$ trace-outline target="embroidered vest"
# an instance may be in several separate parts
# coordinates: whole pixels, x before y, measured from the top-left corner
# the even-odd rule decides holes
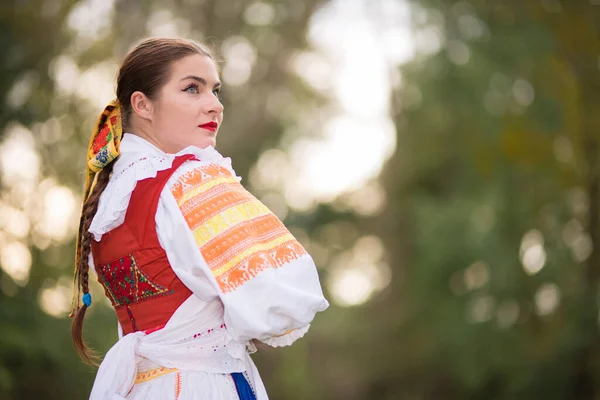
[[[92,240],[91,248],[98,279],[116,311],[118,319],[125,334],[141,330],[149,332],[163,327],[178,307],[191,295],[191,291],[182,283],[172,270],[165,251],[160,245],[156,230],[155,217],[161,193],[169,178],[184,161],[194,158],[193,154],[176,157],[171,168],[158,172],[157,177],[138,181],[132,194],[123,224],[105,234],[99,242]]]

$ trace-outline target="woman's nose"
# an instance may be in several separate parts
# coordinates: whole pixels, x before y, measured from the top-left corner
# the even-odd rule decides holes
[[[213,97],[215,98],[207,104],[207,112],[210,113],[215,114],[219,114],[223,112],[224,108],[224,107],[220,101],[217,97]]]

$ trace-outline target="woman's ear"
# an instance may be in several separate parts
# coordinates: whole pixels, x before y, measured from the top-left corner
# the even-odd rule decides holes
[[[135,91],[131,96],[130,100],[132,109],[137,115],[146,120],[152,121],[153,111],[153,104],[151,100],[143,93],[139,91]]]

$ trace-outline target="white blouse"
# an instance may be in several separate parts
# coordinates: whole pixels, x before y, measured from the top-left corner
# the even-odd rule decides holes
[[[252,350],[250,340],[255,339],[274,347],[289,345],[306,333],[316,313],[329,307],[323,295],[316,268],[312,258],[270,210],[243,187],[233,169],[229,158],[223,158],[212,146],[202,149],[191,146],[175,154],[166,154],[147,141],[133,134],[125,134],[120,146],[120,157],[115,163],[110,181],[100,198],[98,210],[89,229],[97,242],[106,233],[123,223],[131,195],[138,181],[156,176],[157,172],[170,168],[175,156],[194,153],[196,160],[188,160],[172,175],[161,194],[155,219],[159,240],[175,273],[191,291],[199,304],[219,303],[221,312],[214,318],[214,327],[223,323],[226,328],[220,331],[223,343],[247,345]],[[119,389],[96,390],[101,386],[109,385],[110,378],[100,376],[119,362],[116,358],[111,361],[108,353],[99,371],[94,388],[97,393],[119,393],[124,398],[124,390],[131,382]],[[245,354],[245,369],[250,370],[255,390],[263,386],[250,359]],[[154,363],[165,366],[165,357],[145,357]],[[257,399],[267,399],[265,390],[257,390]],[[124,353],[122,349],[112,353],[117,358]],[[220,372],[198,367],[199,372]],[[177,360],[171,360],[169,367],[178,366]],[[224,368],[221,372],[230,374],[230,368]],[[129,334],[119,340],[124,343]],[[156,333],[168,330],[169,325]],[[178,309],[179,314],[190,313]],[[183,323],[179,328],[186,332]],[[128,340],[129,345],[137,341]]]

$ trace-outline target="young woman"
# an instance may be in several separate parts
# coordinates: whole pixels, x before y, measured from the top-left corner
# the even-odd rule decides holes
[[[274,347],[289,345],[306,333],[316,313],[327,308],[313,260],[274,214],[240,184],[228,158],[223,158],[214,148],[223,116],[223,107],[218,97],[221,84],[213,57],[202,45],[191,41],[175,39],[149,39],[138,45],[127,55],[119,72],[117,84],[117,99],[108,105],[99,119],[88,149],[88,172],[77,247],[72,333],[76,349],[86,361],[93,361],[81,335],[85,311],[91,304],[88,282],[89,268],[93,269],[117,313],[120,339],[106,355],[100,366],[91,394],[91,400],[142,399],[268,399],[267,394],[249,354],[255,350],[254,339]]]

